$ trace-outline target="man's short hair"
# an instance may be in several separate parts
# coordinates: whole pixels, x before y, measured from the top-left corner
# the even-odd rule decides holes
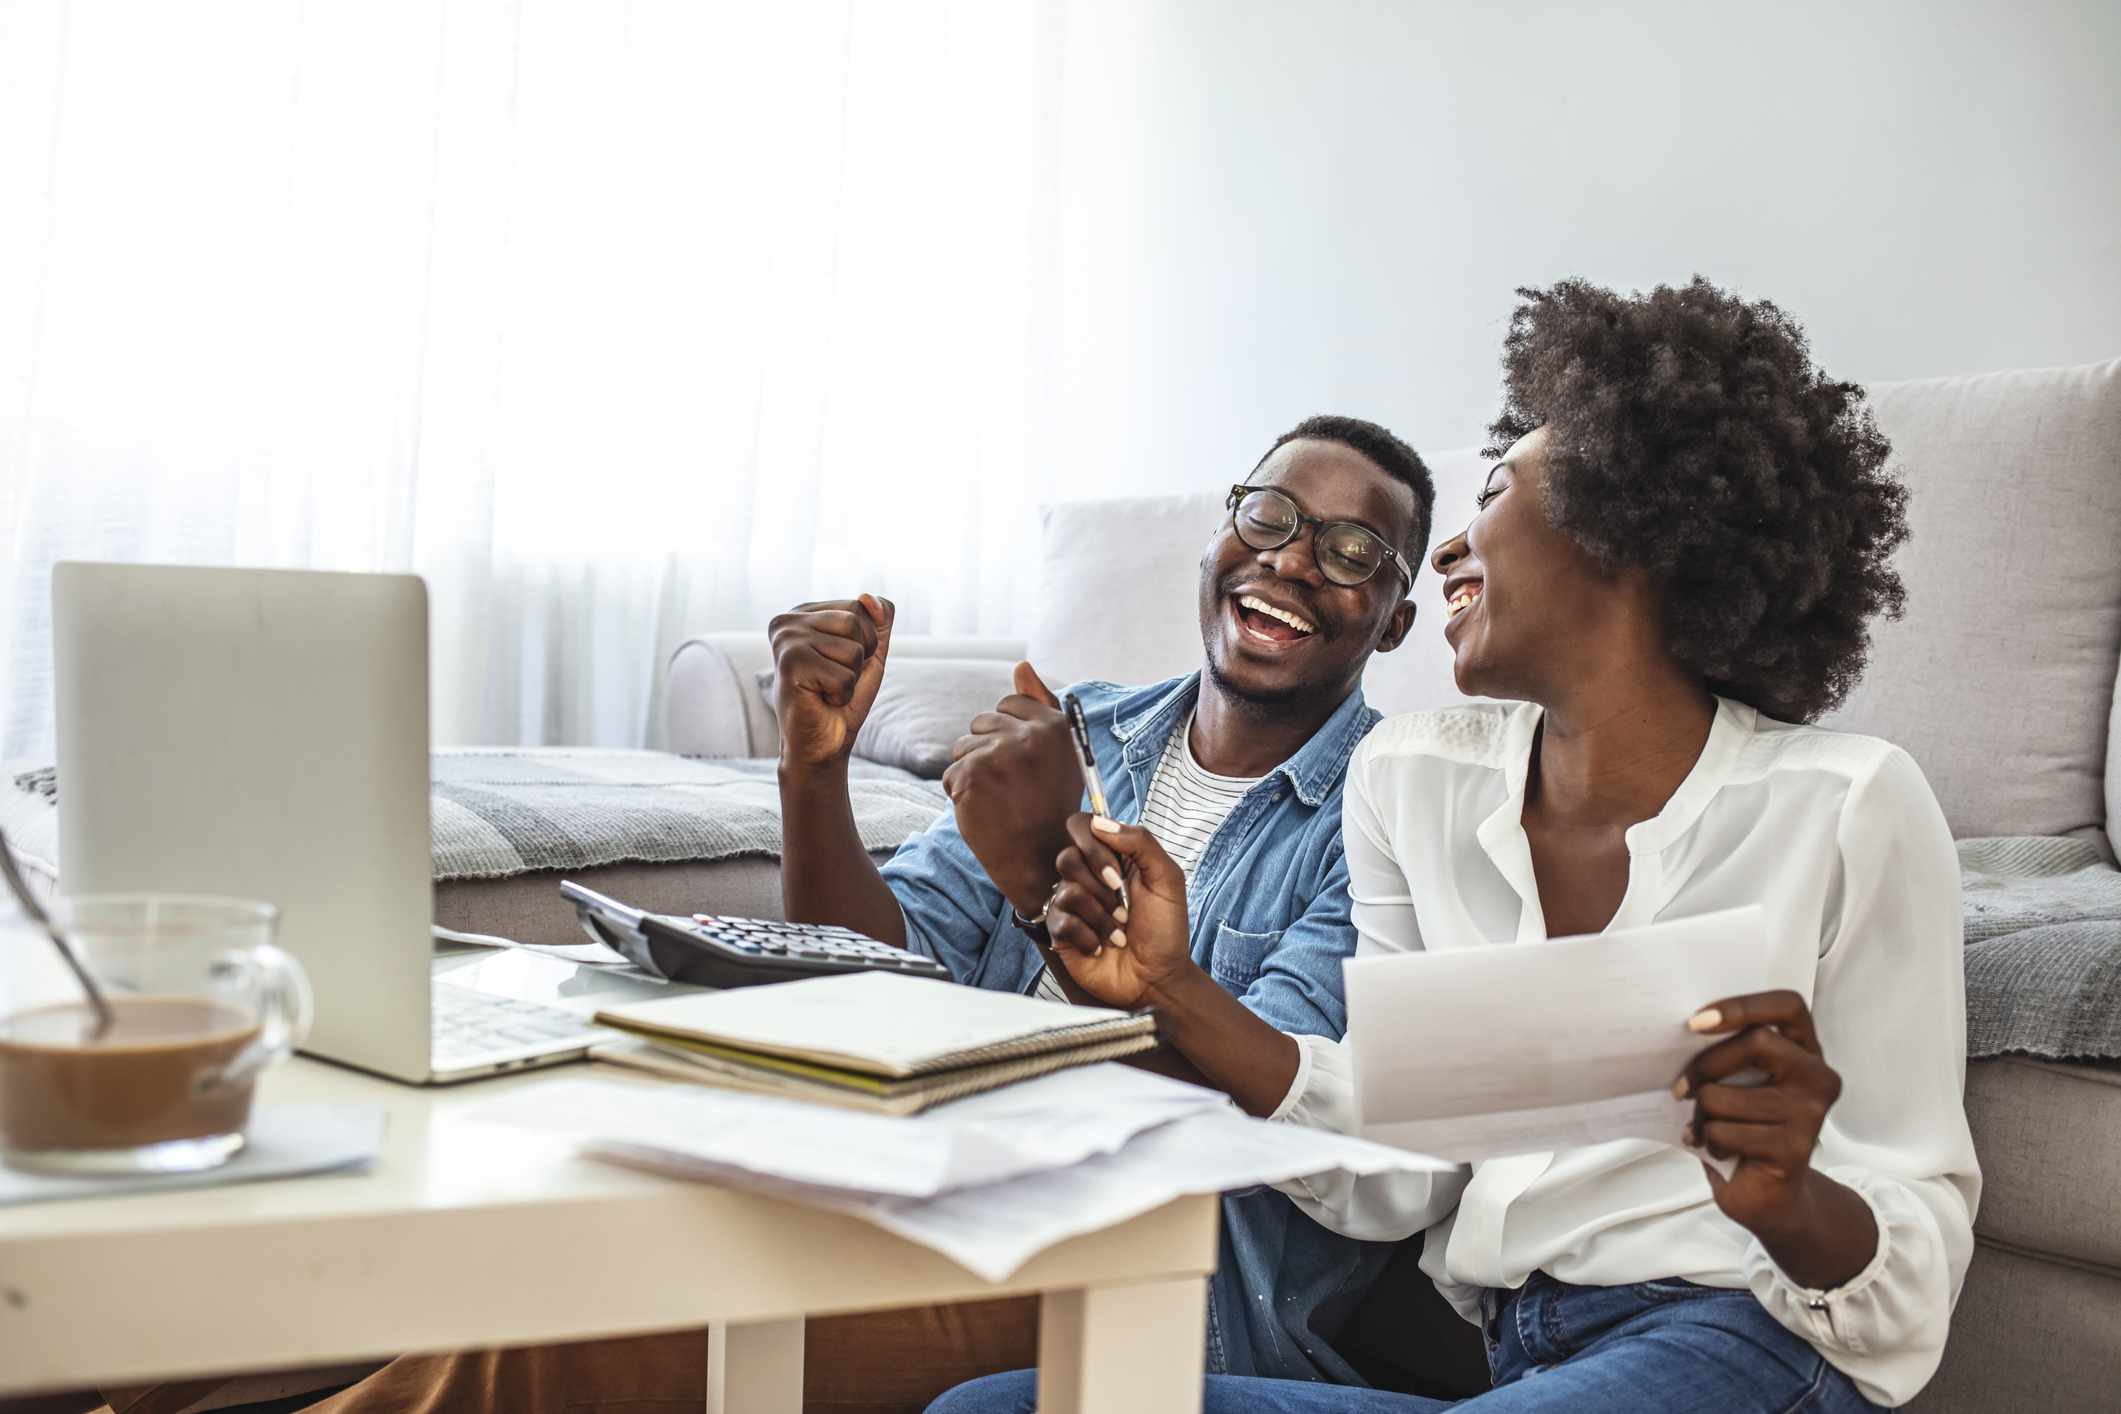
[[[1417,511],[1401,549],[1416,565],[1425,559],[1431,526],[1435,494],[1432,478],[1424,462],[1414,449],[1383,426],[1363,419],[1321,413],[1307,418],[1276,439],[1252,470],[1254,474],[1283,444],[1302,439],[1332,442],[1361,454],[1391,478],[1407,486],[1413,494]]]

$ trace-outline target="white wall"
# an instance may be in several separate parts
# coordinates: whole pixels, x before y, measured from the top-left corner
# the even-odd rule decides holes
[[[1776,299],[1808,326],[1821,364],[1838,377],[1878,380],[2092,360],[2121,353],[2121,7],[2112,0],[1845,0],[1841,3],[1420,3],[1164,1],[1076,7],[1068,41],[1068,217],[1059,248],[1068,276],[1045,443],[1054,450],[1042,498],[1201,487],[1249,467],[1270,437],[1314,410],[1372,416],[1431,451],[1476,442],[1496,402],[1497,358],[1515,287],[1574,274],[1626,288],[1682,280],[1697,271],[1748,295]]]

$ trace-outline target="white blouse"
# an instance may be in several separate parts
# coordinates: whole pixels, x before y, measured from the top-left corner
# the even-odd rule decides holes
[[[1395,1240],[1430,1229],[1421,1265],[1464,1317],[1478,1323],[1480,1288],[1517,1288],[1535,1268],[1571,1284],[1616,1285],[1675,1278],[1751,1291],[1780,1323],[1809,1342],[1875,1402],[1899,1405],[1934,1374],[1969,1258],[1980,1177],[1963,1107],[1965,1024],[1957,859],[1946,823],[1920,770],[1905,752],[1877,739],[1782,723],[1723,699],[1697,764],[1659,814],[1626,830],[1630,876],[1611,929],[1760,902],[1770,929],[1798,932],[1818,953],[1812,1007],[1823,1052],[1845,1083],[1821,1133],[1813,1165],[1863,1196],[1877,1221],[1877,1254],[1852,1281],[1822,1292],[1786,1278],[1759,1242],[1715,1207],[1699,1158],[1679,1148],[1638,1140],[1480,1162],[1448,1175],[1326,1176],[1279,1186],[1324,1225],[1358,1239]],[[1472,704],[1383,721],[1352,757],[1344,800],[1344,834],[1359,955],[1504,944],[1547,936],[1521,813],[1539,706]],[[1357,1126],[1349,1065],[1342,1044],[1306,1035],[1298,1073],[1275,1118],[1348,1132]]]

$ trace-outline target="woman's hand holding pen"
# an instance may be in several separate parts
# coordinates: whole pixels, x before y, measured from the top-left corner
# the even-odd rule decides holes
[[[1046,918],[1056,960],[1080,989],[1106,1005],[1131,1009],[1154,1007],[1167,1064],[1150,1068],[1223,1090],[1251,1115],[1270,1116],[1285,1097],[1301,1062],[1298,1043],[1263,1020],[1192,960],[1184,873],[1147,830],[1078,812],[1067,821],[1071,844],[1056,861],[1062,878]],[[1117,884],[1126,883],[1124,903]]]
[[[1841,1077],[1826,1061],[1807,1002],[1797,992],[1777,991],[1724,999],[1700,1010],[1687,1024],[1699,1034],[1729,1036],[1697,1054],[1674,1084],[1674,1095],[1696,1102],[1688,1142],[1718,1158],[1742,1161],[1728,1179],[1705,1165],[1712,1196],[1725,1215],[1757,1236],[1786,1274],[1803,1285],[1822,1289],[1840,1285],[1862,1270],[1877,1249],[1876,1223],[1864,1198],[1815,1169],[1810,1161],[1828,1112],[1841,1093]],[[1759,1084],[1730,1083],[1734,1076],[1762,1075]]]
[[[1078,812],[1066,822],[1071,843],[1055,861],[1062,881],[1053,895],[1045,923],[1057,957],[1075,982],[1105,1005],[1126,1008],[1155,1005],[1174,985],[1200,969],[1191,959],[1184,873],[1147,830]],[[1124,903],[1119,885],[1128,885]]]

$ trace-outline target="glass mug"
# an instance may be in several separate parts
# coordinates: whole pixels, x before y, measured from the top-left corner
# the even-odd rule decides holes
[[[4,939],[8,965],[0,982],[0,1160],[19,1168],[62,1173],[126,1174],[192,1171],[220,1165],[242,1149],[257,1077],[304,1041],[312,1018],[312,991],[298,962],[272,944],[278,915],[273,905],[249,900],[145,894],[60,897],[48,911],[113,1009],[113,1024],[99,1035],[96,1014],[49,941],[25,921]]]

